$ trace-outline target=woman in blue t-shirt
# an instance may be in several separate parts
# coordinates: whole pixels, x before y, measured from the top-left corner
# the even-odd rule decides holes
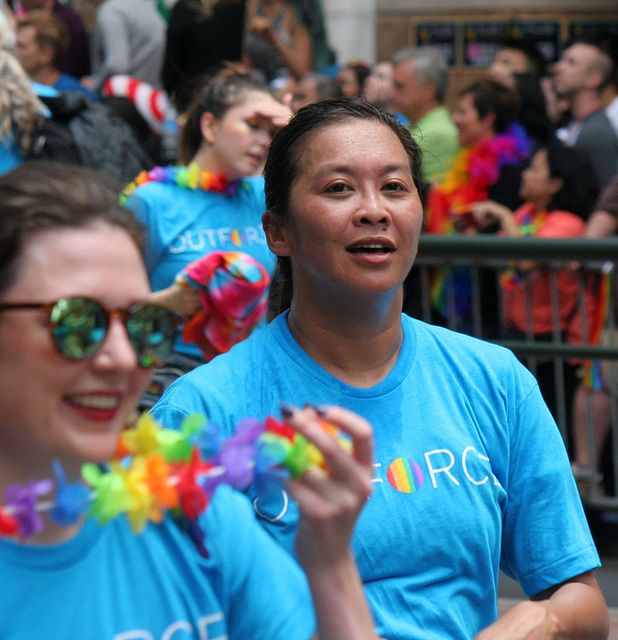
[[[242,417],[271,415],[282,399],[295,405],[338,404],[366,418],[375,429],[374,490],[355,528],[353,547],[379,636],[393,640],[525,640],[549,640],[563,636],[602,640],[608,635],[607,608],[593,572],[599,563],[561,436],[531,373],[504,348],[402,315],[403,284],[416,256],[423,215],[418,189],[420,154],[416,144],[395,118],[360,100],[342,98],[302,107],[272,141],[264,172],[267,209],[263,220],[270,247],[279,259],[272,297],[272,322],[233,349],[175,381],[152,411],[165,425],[179,425],[185,415],[198,410],[230,434]],[[248,491],[262,525],[291,552],[300,514],[279,488],[264,495],[251,486]],[[520,602],[500,617],[497,607],[499,570],[517,580],[531,600]]]
[[[2,639],[135,638],[228,638],[232,640],[310,640],[317,631],[321,640],[377,640],[349,546],[353,525],[369,494],[372,469],[372,430],[366,421],[337,408],[287,408],[280,429],[299,431],[325,455],[325,468],[310,465],[288,485],[305,516],[298,538],[298,555],[311,589],[295,562],[255,523],[253,509],[244,497],[225,485],[205,491],[207,467],[195,457],[161,455],[165,433],[140,422],[134,431],[124,429],[152,369],[172,349],[175,314],[148,302],[149,284],[142,260],[140,228],[128,211],[117,204],[117,193],[106,176],[78,167],[33,161],[0,178],[0,513],[0,614]],[[228,476],[247,473],[259,457],[247,455],[248,440],[226,444],[226,457],[217,464]],[[324,419],[348,433],[354,452],[350,455],[320,426]],[[168,500],[175,491],[179,500]]]
[[[229,66],[214,75],[203,87],[188,110],[181,134],[178,166],[154,169],[141,175],[127,190],[128,203],[146,227],[146,264],[153,292],[152,300],[184,315],[186,320],[203,310],[197,288],[179,285],[177,277],[187,265],[213,254],[237,252],[262,265],[267,281],[274,270],[274,259],[267,245],[261,222],[264,209],[263,178],[259,176],[272,134],[289,119],[290,110],[274,99],[266,85],[236,67]],[[157,374],[142,404],[150,406],[175,377],[210,359],[220,351],[229,349],[235,340],[230,338],[223,346],[199,348],[194,341],[187,342],[179,330],[173,354]],[[260,320],[257,314],[252,317],[251,326],[240,332],[243,338]],[[241,323],[247,318],[242,316],[233,320]],[[229,334],[225,327],[216,334]]]

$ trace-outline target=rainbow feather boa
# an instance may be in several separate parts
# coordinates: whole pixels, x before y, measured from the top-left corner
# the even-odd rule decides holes
[[[108,465],[84,464],[82,468],[83,483],[68,483],[60,463],[54,462],[55,480],[30,481],[27,485],[11,485],[5,491],[4,506],[0,507],[0,536],[18,537],[22,541],[44,529],[44,521],[39,512],[47,510],[52,521],[64,526],[75,524],[83,517],[91,517],[103,525],[124,514],[128,519],[134,533],[140,534],[149,522],[160,523],[168,509],[195,527],[195,521],[206,508],[218,484],[226,484],[242,491],[254,482],[258,496],[290,476],[298,477],[312,467],[324,466],[324,458],[318,449],[290,427],[269,416],[264,423],[250,417],[239,423],[234,436],[222,440],[216,426],[208,423],[202,415],[194,414],[184,420],[180,430],[164,429],[148,414],[142,414],[134,427],[123,431],[119,436],[116,454]],[[349,450],[351,443],[333,426],[324,421],[323,428],[337,439],[340,445]]]

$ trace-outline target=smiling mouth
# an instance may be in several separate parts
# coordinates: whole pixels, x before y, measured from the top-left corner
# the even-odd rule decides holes
[[[120,402],[120,398],[115,395],[110,396],[106,395],[86,395],[82,396],[73,396],[67,397],[67,402],[75,407],[79,407],[84,409],[105,411],[116,410]]]

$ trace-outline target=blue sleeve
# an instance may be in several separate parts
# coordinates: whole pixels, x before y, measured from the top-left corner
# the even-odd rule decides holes
[[[600,566],[599,558],[588,526],[561,434],[543,400],[536,384],[515,409],[515,419],[509,427],[510,449],[507,474],[507,489],[508,500],[504,516],[501,568],[506,574],[519,581],[526,595],[530,596],[582,573]]]
[[[307,640],[315,634],[315,623],[310,592],[303,572],[295,562],[255,521],[252,506],[246,497],[225,486],[220,486],[203,518],[202,523],[206,532],[206,546],[221,566],[221,591],[227,602],[229,633],[230,640],[270,640],[277,638],[288,640]]]
[[[143,192],[134,192],[128,199],[126,205],[132,211],[139,222],[144,226],[145,236],[145,263],[148,274],[150,275],[158,262],[160,254],[159,244],[157,240],[159,222],[156,216],[156,210],[153,210],[152,204]]]
[[[200,393],[185,374],[173,382],[163,395],[152,408],[150,412],[158,423],[168,429],[180,429],[183,419],[192,414],[199,413],[209,418],[211,417],[205,399],[206,393]],[[195,373],[190,378],[195,378]]]

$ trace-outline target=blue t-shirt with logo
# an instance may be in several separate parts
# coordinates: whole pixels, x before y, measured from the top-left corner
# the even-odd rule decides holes
[[[268,248],[261,220],[265,207],[263,177],[244,178],[244,187],[231,196],[222,193],[186,188],[170,183],[151,182],[138,187],[129,198],[127,204],[146,227],[146,266],[153,292],[170,287],[179,272],[190,263],[213,251],[240,251],[248,254],[264,266],[271,276],[274,271],[275,258]],[[179,333],[174,351],[200,357],[201,353],[195,345],[184,343]]]
[[[188,535],[169,517],[160,525],[150,524],[139,536],[132,533],[126,519],[122,517],[102,527],[89,519],[77,536],[66,543],[48,546],[24,545],[0,538],[0,571],[3,587],[0,591],[0,637],[4,640],[20,640],[40,638],[47,640],[264,640],[309,640],[316,630],[308,587],[299,566],[256,524],[251,506],[245,497],[222,485],[217,491],[202,520],[208,557],[201,556]]]
[[[529,596],[600,565],[586,521],[561,435],[541,396],[535,380],[509,350],[403,316],[404,339],[397,363],[382,383],[370,388],[354,388],[333,377],[302,351],[290,333],[286,313],[225,354],[185,375],[171,386],[152,412],[167,427],[177,426],[188,413],[204,412],[229,435],[241,418],[278,416],[281,401],[296,405],[337,404],[355,411],[374,424],[376,445],[374,489],[355,530],[354,549],[380,637],[402,640],[468,640],[496,619],[499,568],[518,581]],[[278,488],[254,503],[264,527],[291,553],[298,515],[297,508]]]

